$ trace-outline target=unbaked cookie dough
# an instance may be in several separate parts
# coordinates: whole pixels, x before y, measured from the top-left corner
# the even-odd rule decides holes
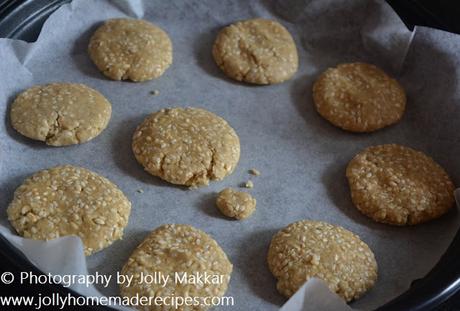
[[[107,126],[111,116],[111,103],[99,92],[82,84],[66,83],[53,83],[51,84],[34,86],[19,94],[12,104],[10,114],[12,126],[21,134],[29,138],[45,142],[49,145],[56,146],[62,146],[82,143],[90,140],[100,134]]]
[[[7,209],[8,219],[17,232],[23,237],[38,240],[48,240],[70,235],[78,236],[83,240],[85,254],[89,255],[110,245],[115,241],[122,238],[123,231],[128,222],[131,206],[130,202],[118,187],[107,179],[95,173],[83,168],[67,165],[40,171],[25,180],[23,184],[16,189],[13,200]]]
[[[313,277],[319,278],[326,282],[331,291],[335,292],[348,302],[352,300],[357,299],[373,286],[377,278],[377,265],[374,255],[367,245],[356,235],[341,227],[322,222],[303,220],[289,225],[274,236],[269,247],[268,258],[269,269],[277,279],[277,288],[280,293],[287,297],[291,296],[309,279]]]
[[[240,220],[250,217],[256,209],[256,199],[252,197],[249,193],[235,190],[231,188],[227,188],[219,192],[216,202],[218,209],[226,216]]]
[[[120,18],[121,19],[110,19],[97,29],[90,40],[88,51],[91,59],[102,73],[109,78],[115,80],[129,80],[137,82],[159,78],[172,63],[172,44],[168,35],[160,28],[144,20]]]
[[[225,253],[213,238],[204,232],[189,225],[169,224],[157,228],[136,248],[122,269],[121,274],[133,279],[129,287],[126,283],[120,283],[121,295],[125,297],[158,297],[158,299],[164,299],[168,297],[176,297],[196,299],[201,304],[190,306],[182,305],[178,306],[162,304],[138,307],[142,310],[198,310],[206,310],[210,307],[203,304],[203,297],[221,297],[226,292],[233,268]],[[147,284],[143,280],[144,275],[157,276],[158,281]]]
[[[398,122],[401,118],[404,112],[406,104],[406,95],[400,84],[374,65],[362,63],[339,64],[336,68],[329,68],[318,78],[313,87],[313,97],[318,113],[334,125],[348,131],[357,132],[371,132]]]
[[[394,144],[369,147],[358,154],[349,163],[346,172],[354,205],[363,213],[376,221],[396,225],[412,225],[425,222],[439,217],[448,211],[454,204],[454,185],[443,168],[426,155],[410,148]]]
[[[221,180],[234,170],[239,160],[240,152],[239,138],[233,129],[225,120],[210,112],[199,108],[173,108],[169,109],[163,109],[148,116],[138,127],[133,136],[132,148],[138,162],[143,165],[147,172],[174,184],[196,187],[208,184],[210,180]]]
[[[279,23],[272,20],[258,18],[238,22],[222,29],[216,39],[212,51],[214,59],[218,65],[227,76],[236,80],[257,84],[273,84],[282,82],[288,80],[294,75],[298,68],[298,56],[295,43],[289,32]]]

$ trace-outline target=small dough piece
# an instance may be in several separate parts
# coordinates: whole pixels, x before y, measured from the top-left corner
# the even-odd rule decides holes
[[[360,297],[373,286],[377,278],[377,264],[373,253],[367,245],[356,235],[346,229],[323,222],[303,220],[291,224],[274,235],[269,248],[268,257],[269,269],[277,279],[277,290],[286,297],[292,296],[306,281],[313,277],[319,278],[326,282],[331,291],[336,293],[348,302]]]
[[[175,224],[168,224],[157,228],[136,248],[122,269],[121,274],[133,279],[129,287],[126,283],[120,285],[121,295],[125,297],[162,297],[162,301],[167,297],[190,297],[199,301],[200,305],[189,306],[183,305],[161,305],[139,306],[140,310],[162,311],[167,310],[206,310],[210,307],[203,304],[203,297],[221,297],[226,292],[233,267],[224,252],[214,239],[204,232],[189,225]],[[142,282],[141,275],[159,275],[169,278],[165,285],[163,282],[152,282],[148,284]],[[185,276],[187,280],[192,280],[193,276],[203,276],[202,282],[181,282]],[[209,276],[207,281],[204,277]]]
[[[295,43],[292,37],[285,27],[276,21],[258,18],[238,22],[222,29],[217,37],[212,50],[214,59],[217,64],[227,76],[236,80],[257,84],[273,84],[282,82],[291,78],[296,72],[298,68],[298,55]]]
[[[261,174],[262,173],[258,170],[253,168],[254,169],[250,169],[249,172],[251,174],[255,176],[260,176]]]
[[[168,35],[160,28],[144,20],[120,18],[107,20],[104,24],[97,29],[91,38],[88,48],[88,52],[91,59],[102,73],[109,78],[115,80],[124,80],[128,79],[135,82],[139,82],[149,80],[160,77],[172,63],[172,44]]]
[[[439,217],[445,213],[454,206],[454,185],[443,168],[426,155],[410,148],[394,144],[386,144],[367,148],[355,156],[348,165],[346,172],[354,205],[364,214],[376,221],[396,225],[412,225],[422,223]]]
[[[78,236],[83,240],[85,254],[89,255],[110,245],[115,241],[122,238],[124,229],[127,225],[131,207],[131,203],[117,186],[105,178],[84,168],[67,165],[40,171],[25,180],[23,184],[16,189],[13,200],[7,209],[8,219],[17,232],[23,237],[38,240],[48,240],[70,235]]]
[[[196,187],[208,184],[210,180],[220,180],[232,172],[238,163],[240,155],[240,145],[238,136],[233,129],[225,120],[210,112],[199,108],[173,108],[169,109],[163,109],[148,116],[138,127],[134,133],[132,147],[137,161],[151,174],[174,184]]]
[[[10,114],[12,126],[20,133],[29,138],[45,142],[49,145],[56,146],[62,146],[82,143],[90,140],[100,134],[107,126],[111,116],[111,104],[101,93],[82,84],[66,83],[54,83],[31,87],[18,95],[12,104]]]
[[[226,188],[219,193],[216,202],[218,208],[225,216],[234,218],[239,220],[247,218],[252,215],[256,208],[256,199],[252,197],[249,193],[235,190],[230,188]]]
[[[245,188],[252,189],[254,187],[254,183],[250,180],[246,181],[243,185]]]
[[[313,85],[313,97],[318,113],[334,125],[348,131],[357,132],[371,132],[398,122],[401,118],[404,112],[406,104],[406,95],[400,84],[374,65],[362,63],[339,64],[336,68],[330,68],[323,73]]]

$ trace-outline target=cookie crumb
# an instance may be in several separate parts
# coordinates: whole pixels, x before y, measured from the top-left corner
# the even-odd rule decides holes
[[[249,173],[255,176],[259,176],[261,174],[260,171],[254,168],[253,168],[249,170]]]
[[[144,194],[144,190],[143,189],[140,189],[136,190],[137,192],[142,194],[143,192]]]
[[[256,208],[256,199],[252,197],[249,193],[235,190],[231,188],[227,188],[219,192],[216,202],[217,207],[225,216],[233,218],[240,220],[247,218],[252,215]]]
[[[250,180],[249,180],[243,184],[243,187],[248,188],[253,188],[254,186],[253,182]]]
[[[158,90],[154,90],[149,92],[151,93],[149,94],[156,96],[160,94],[160,91]]]

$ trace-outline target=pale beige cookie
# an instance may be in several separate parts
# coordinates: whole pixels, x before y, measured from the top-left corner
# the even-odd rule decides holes
[[[376,221],[397,225],[412,225],[428,221],[439,217],[448,211],[454,204],[454,186],[444,169],[425,154],[407,147],[392,144],[369,147],[358,154],[349,163],[346,172],[354,205],[363,213]]]
[[[298,68],[298,56],[296,46],[292,37],[285,27],[276,21],[258,18],[238,22],[222,29],[217,37],[212,50],[213,56],[217,64],[227,76],[236,80],[257,84],[273,84],[282,82],[288,80],[294,75]]]
[[[268,257],[269,269],[277,279],[277,288],[280,293],[287,297],[291,296],[308,280],[313,277],[321,279],[326,282],[331,291],[335,292],[347,302],[359,298],[375,284],[377,277],[377,264],[372,251],[357,235],[341,227],[322,222],[303,220],[291,224],[274,235],[269,248]]]
[[[133,279],[129,287],[126,283],[120,285],[121,295],[125,297],[158,297],[157,301],[167,301],[168,297],[176,297],[191,299],[199,303],[192,306],[180,305],[152,304],[148,306],[139,306],[139,310],[180,310],[206,310],[210,307],[204,305],[205,299],[216,301],[217,297],[221,297],[226,292],[233,268],[225,253],[213,238],[204,232],[189,225],[169,224],[157,228],[136,248],[122,269],[121,274]],[[165,283],[163,280],[146,284],[142,279],[142,275],[147,275],[168,278]],[[195,281],[198,277],[202,280]]]
[[[398,122],[401,118],[404,112],[406,104],[406,95],[401,85],[376,66],[363,63],[340,64],[335,68],[328,69],[318,78],[313,87],[313,97],[318,113],[334,125],[348,131],[357,132],[371,132]]]
[[[132,148],[138,162],[143,165],[146,171],[171,183],[194,187],[208,184],[210,180],[220,180],[232,172],[238,163],[240,152],[239,138],[231,126],[223,119],[212,113],[200,108],[173,108],[169,109],[163,109],[148,116],[137,128],[133,136]]]
[[[64,236],[73,235],[79,236],[83,242],[86,256],[96,252],[110,245],[115,241],[122,238],[123,231],[127,224],[131,208],[131,204],[119,188],[107,179],[95,173],[83,168],[67,165],[40,171],[25,180],[23,184],[16,189],[13,200],[7,210],[8,218],[11,224],[22,237],[38,240],[48,240]]]
[[[91,38],[88,48],[88,52],[91,59],[102,73],[109,78],[115,80],[129,80],[137,82],[159,78],[172,63],[172,44],[168,35],[160,28],[144,20],[128,19],[110,19],[97,29]]]
[[[235,190],[230,188],[227,188],[219,192],[216,202],[218,209],[226,216],[234,218],[239,220],[247,218],[252,215],[256,208],[256,199],[252,197],[249,193]]]
[[[111,103],[99,92],[82,84],[64,83],[54,83],[31,87],[18,95],[12,104],[10,114],[12,126],[20,133],[26,137],[45,142],[49,145],[60,146],[83,143],[90,140],[100,134],[107,126],[111,116]]]

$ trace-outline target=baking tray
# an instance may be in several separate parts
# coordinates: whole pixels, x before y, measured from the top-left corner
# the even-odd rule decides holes
[[[460,253],[460,229],[447,250],[436,265],[424,278],[413,281],[409,290],[393,300],[378,308],[377,310],[429,310],[438,306],[460,291],[460,261],[458,257]],[[23,1],[12,0],[8,1],[0,1],[0,37],[19,39],[31,42],[35,41],[46,18],[63,4],[70,2],[70,0],[29,0]],[[422,6],[419,1],[408,1],[402,2],[388,0],[389,4],[393,7],[402,18],[406,24],[410,28],[416,24],[430,26],[456,32],[460,31],[460,25],[452,24],[452,22],[445,22],[438,14],[444,10],[438,8]],[[12,263],[18,270],[39,272],[39,270],[5,239],[0,235],[0,255]],[[80,296],[73,291],[56,284],[54,290],[62,293]],[[90,307],[86,309],[99,310],[111,310],[106,307]],[[437,4],[442,6],[442,0]]]

